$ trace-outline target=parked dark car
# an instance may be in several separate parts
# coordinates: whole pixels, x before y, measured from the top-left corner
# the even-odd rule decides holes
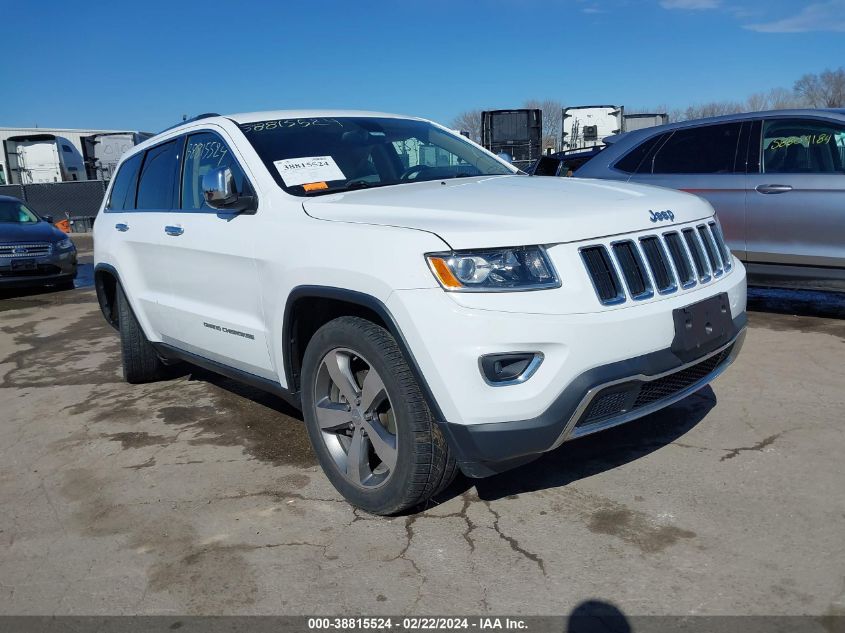
[[[845,290],[845,110],[820,110],[804,109],[738,114],[653,127],[607,138],[608,147],[575,170],[574,177],[622,180],[674,188],[703,196],[714,206],[732,252],[746,264],[750,283],[807,288]]]
[[[71,239],[52,224],[52,218],[40,216],[29,208],[19,199],[7,196],[0,196],[0,288],[46,285],[57,285],[61,287],[72,287],[77,273],[77,251]]]

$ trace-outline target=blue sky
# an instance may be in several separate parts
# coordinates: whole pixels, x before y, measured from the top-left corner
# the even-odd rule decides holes
[[[379,2],[288,2],[148,0],[141,2],[0,1],[8,53],[0,71],[0,126],[125,128],[155,131],[180,120],[182,114],[308,107],[359,108],[415,114],[448,123],[464,109],[518,107],[527,98],[554,98],[566,105],[613,103],[634,107],[663,104],[671,108],[713,100],[743,99],[750,94],[781,86],[790,88],[799,75],[845,64],[845,1],[727,0],[430,0]]]

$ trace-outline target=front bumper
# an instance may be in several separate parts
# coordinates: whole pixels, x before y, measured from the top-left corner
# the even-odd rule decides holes
[[[77,272],[77,254],[75,250],[66,251],[32,259],[33,269],[27,270],[12,270],[12,260],[7,258],[0,258],[0,288],[25,287],[69,282],[76,278]]]
[[[735,333],[729,343],[697,359],[683,364],[667,349],[590,370],[579,376],[558,398],[546,412],[534,419],[490,424],[467,425],[448,423],[441,423],[465,475],[472,477],[486,477],[525,463],[565,442],[643,417],[682,399],[702,388],[727,369],[740,352],[745,336],[745,314],[734,320]]]
[[[524,310],[517,313],[468,307],[443,291],[426,289],[394,291],[387,303],[400,328],[430,393],[431,407],[446,434],[465,474],[480,477],[503,471],[560,445],[564,441],[640,417],[671,403],[704,386],[729,365],[739,351],[744,337],[746,298],[744,268],[737,262],[733,271],[717,281],[689,291],[623,307],[581,313],[551,314],[531,308],[550,300],[548,295],[523,293],[517,305]],[[721,293],[728,294],[732,329],[717,349],[706,349],[699,358],[679,358],[671,349],[675,334],[674,311]],[[545,359],[531,378],[517,385],[493,386],[484,381],[477,364],[481,355],[504,352],[540,352]]]

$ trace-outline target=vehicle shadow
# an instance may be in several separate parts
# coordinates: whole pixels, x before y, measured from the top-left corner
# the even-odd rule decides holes
[[[482,479],[472,479],[459,475],[449,487],[422,507],[413,508],[402,514],[414,514],[447,501],[473,488],[481,500],[492,501],[513,495],[560,487],[629,463],[671,444],[701,422],[718,403],[711,386],[706,386],[680,402],[635,421],[566,443],[532,462],[501,474]],[[289,418],[284,420],[275,415],[265,422],[244,417],[239,424],[249,428],[250,442],[269,443],[284,441],[303,446],[309,443],[301,412],[278,397],[242,383],[190,365],[173,366],[173,377],[189,374],[189,380],[209,383],[231,394]],[[296,425],[295,429],[278,427],[280,425]]]
[[[845,292],[771,288],[765,287],[748,287],[748,312],[757,312],[840,319],[845,319]]]
[[[445,491],[434,500],[435,504],[444,502],[474,487],[480,499],[491,501],[512,495],[565,486],[581,479],[613,469],[633,461],[671,444],[701,422],[717,403],[715,394],[709,385],[678,403],[635,421],[566,443],[554,451],[545,454],[535,461],[507,472],[484,479],[471,479],[461,476]]]

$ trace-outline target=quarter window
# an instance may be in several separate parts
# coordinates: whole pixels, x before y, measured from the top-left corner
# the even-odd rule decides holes
[[[148,210],[166,210],[174,208],[177,195],[178,184],[179,153],[181,148],[182,138],[162,144],[147,150],[140,174],[137,198],[137,208]]]
[[[764,173],[808,174],[843,173],[845,162],[845,125],[829,122],[794,119],[796,120],[772,120],[764,122],[762,145],[763,169]]]
[[[114,180],[106,209],[115,211],[135,209],[135,200],[137,187],[138,175],[142,160],[143,154],[139,153],[126,160],[121,166],[114,179]]]
[[[187,210],[198,210],[211,209],[205,202],[202,190],[202,177],[213,169],[227,167],[231,169],[234,179],[236,190],[241,193],[245,191],[246,182],[244,173],[229,149],[217,134],[207,132],[189,135],[186,149],[182,179],[182,189],[181,208]]]
[[[653,173],[658,174],[723,174],[734,173],[737,149],[741,126],[740,122],[726,124],[710,125],[676,130],[661,147],[654,158]]]

